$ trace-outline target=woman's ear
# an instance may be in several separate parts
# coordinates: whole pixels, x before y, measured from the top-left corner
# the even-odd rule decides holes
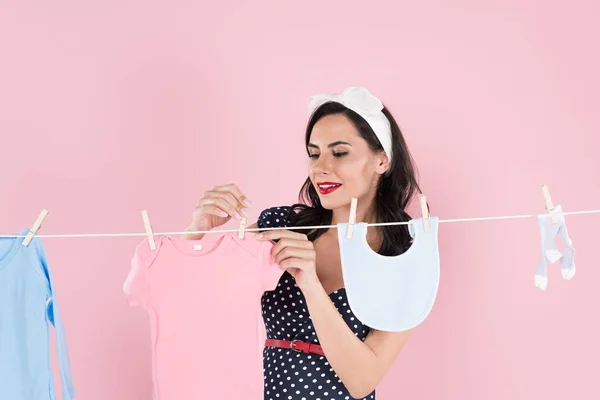
[[[390,161],[387,155],[384,151],[380,151],[376,159],[377,160],[376,171],[376,172],[380,174],[384,174],[390,167]]]

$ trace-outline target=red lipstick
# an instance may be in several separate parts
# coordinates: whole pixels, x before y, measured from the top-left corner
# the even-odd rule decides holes
[[[332,193],[334,191],[340,187],[341,187],[341,183],[331,182],[317,182],[317,186],[320,193],[324,195]]]

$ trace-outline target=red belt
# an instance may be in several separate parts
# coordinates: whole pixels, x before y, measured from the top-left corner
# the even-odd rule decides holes
[[[285,340],[266,339],[265,346],[272,347],[286,348],[291,349],[298,352],[310,353],[325,356],[322,350],[321,346],[313,343],[296,340],[289,341]]]

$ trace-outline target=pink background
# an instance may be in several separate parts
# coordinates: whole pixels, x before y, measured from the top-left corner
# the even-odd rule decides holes
[[[600,28],[596,20],[600,8],[595,1],[484,1],[421,2],[277,1],[126,1],[3,1],[0,5],[0,105],[1,159],[0,234],[12,234],[33,223],[43,207],[51,211],[40,233],[143,233],[140,210],[147,208],[156,231],[180,231],[188,224],[196,200],[213,185],[236,182],[255,204],[249,213],[253,219],[265,207],[293,202],[307,170],[303,141],[308,96],[320,92],[337,92],[349,85],[365,85],[389,106],[399,122],[420,169],[420,180],[434,214],[442,219],[544,213],[540,184],[548,183],[553,200],[567,211],[600,209],[600,115],[600,59],[596,51]],[[534,288],[533,277],[540,254],[537,226],[534,218],[442,224],[440,232],[442,279],[436,305],[378,388],[378,399],[598,399],[597,363],[600,358],[598,311],[600,274],[597,235],[600,214],[566,216],[577,253],[578,272],[571,281],[562,281],[557,265],[550,266],[547,292]],[[65,322],[76,389],[81,400],[127,400],[150,399],[149,321],[142,310],[128,308],[121,290],[138,237],[45,238]]]

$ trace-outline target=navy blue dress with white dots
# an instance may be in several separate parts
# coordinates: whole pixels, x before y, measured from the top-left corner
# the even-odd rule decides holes
[[[263,351],[264,385],[264,400],[347,400],[354,399],[335,373],[325,357],[287,349],[271,347],[265,347]],[[296,284],[294,279],[288,272],[284,272],[275,290],[264,292],[261,299],[262,314],[265,325],[267,338],[271,339],[308,341],[318,344],[319,342],[308,311],[303,294]],[[370,329],[359,321],[349,308],[345,290],[342,288],[330,294],[330,298],[349,327],[361,341],[365,339]],[[257,222],[259,229],[291,226],[289,216],[292,211],[291,207],[272,207],[261,212]],[[376,399],[374,391],[362,399]]]

